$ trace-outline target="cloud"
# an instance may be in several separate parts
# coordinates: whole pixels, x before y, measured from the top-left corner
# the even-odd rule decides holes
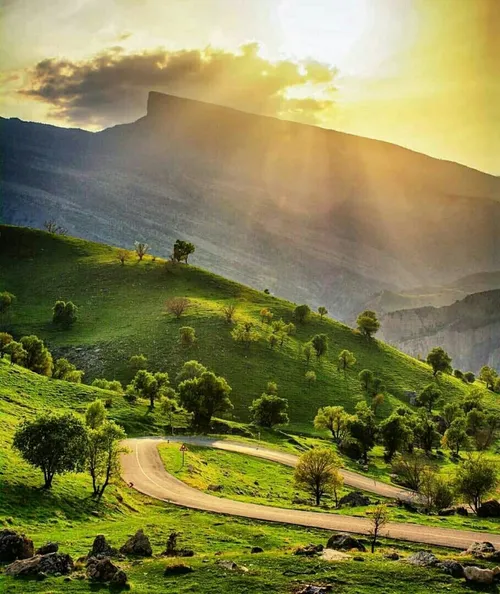
[[[171,51],[161,48],[128,54],[121,46],[112,47],[83,61],[50,58],[41,61],[28,71],[28,83],[18,92],[50,106],[50,116],[64,121],[86,126],[105,126],[136,119],[144,114],[147,94],[151,90],[175,94],[226,105],[244,110],[312,122],[317,121],[323,111],[332,107],[337,70],[332,66],[312,60],[296,62],[285,60],[271,62],[259,56],[259,44],[251,43],[243,46],[235,53],[214,48]],[[287,90],[304,88],[317,89],[321,99],[298,99],[287,96]]]

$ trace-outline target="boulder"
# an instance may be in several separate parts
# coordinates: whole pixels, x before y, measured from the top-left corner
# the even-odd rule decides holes
[[[321,559],[332,562],[343,561],[351,558],[350,555],[344,552],[336,550],[325,548],[321,554]]]
[[[107,542],[105,536],[101,534],[96,536],[93,543],[92,547],[88,554],[88,558],[93,557],[99,558],[102,557],[108,557],[116,555],[117,551]]]
[[[485,518],[486,517],[500,517],[500,502],[496,500],[491,500],[484,503],[478,508],[477,512],[477,516]]]
[[[493,570],[479,568],[474,566],[464,567],[464,575],[467,581],[479,584],[493,584],[494,574]]]
[[[356,507],[367,506],[371,504],[370,498],[357,491],[353,491],[342,497],[339,501],[339,505],[344,505],[352,507]]]
[[[296,592],[299,594],[327,594],[332,592],[332,585],[317,586],[319,585],[306,585]]]
[[[87,562],[86,573],[88,579],[92,581],[105,583],[107,582],[112,583],[115,585],[125,585],[127,582],[127,575],[118,566],[113,563],[109,557],[90,557]]]
[[[173,531],[169,536],[167,540],[166,548],[161,554],[161,556],[172,557],[190,557],[194,556],[194,551],[190,549],[177,549],[177,539],[179,534]]]
[[[170,565],[165,568],[164,572],[164,576],[171,576],[182,575],[193,572],[193,568],[184,564],[178,564],[174,565]]]
[[[152,548],[148,537],[144,533],[143,529],[140,529],[120,548],[120,552],[124,554],[134,555],[144,557],[148,557],[152,556]]]
[[[236,571],[244,573],[248,572],[248,568],[244,566],[240,566],[235,563],[236,562],[225,560],[219,560],[216,564],[223,568],[232,571]]]
[[[425,567],[430,567],[434,566],[438,564],[438,559],[433,553],[425,551],[418,551],[418,552],[410,556],[407,561],[413,565]]]
[[[121,569],[118,569],[118,570],[114,575],[110,582],[110,585],[114,587],[119,588],[126,586],[128,582],[128,577],[126,573]]]
[[[476,541],[471,544],[465,553],[482,559],[485,555],[490,554],[495,552],[495,548],[493,544],[489,542],[485,541],[481,542]]]
[[[27,559],[21,559],[14,562],[6,567],[5,574],[16,577],[26,576],[37,577],[45,577],[48,575],[66,575],[73,571],[74,567],[73,561],[70,555],[56,552],[43,555],[36,555]]]
[[[457,515],[464,516],[468,516],[468,509],[462,506],[458,506],[455,508]]]
[[[207,490],[214,492],[220,492],[223,490],[223,486],[219,484],[210,484],[209,486],[208,484]]]
[[[389,560],[399,560],[400,557],[398,553],[394,551],[393,551],[384,555],[384,559],[385,558]]]
[[[8,529],[0,530],[0,562],[11,562],[17,559],[26,559],[32,557],[34,554],[34,548],[33,541],[24,535]]]
[[[54,542],[49,542],[44,545],[40,547],[36,550],[36,554],[39,555],[44,555],[50,553],[58,552],[59,547],[58,543]]]
[[[460,578],[464,577],[464,568],[461,564],[454,560],[446,560],[437,564],[436,567],[437,567],[449,575],[455,578]]]
[[[356,549],[362,552],[366,551],[365,547],[359,540],[352,536],[344,533],[335,534],[330,537],[327,543],[327,548],[338,550],[347,550]]]
[[[262,552],[264,552],[263,548],[262,548],[258,546],[253,546],[250,552],[252,554],[264,553]]]
[[[294,555],[305,556],[313,556],[322,552],[324,548],[321,544],[316,545],[310,544],[305,546],[299,547],[294,551]]]

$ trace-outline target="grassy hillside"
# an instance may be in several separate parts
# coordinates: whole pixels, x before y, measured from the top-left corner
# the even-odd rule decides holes
[[[405,391],[420,389],[432,380],[428,366],[378,341],[369,341],[345,325],[315,315],[308,324],[298,325],[296,335],[288,339],[283,348],[271,349],[266,340],[270,327],[260,322],[259,312],[264,306],[272,310],[275,319],[292,320],[293,304],[251,289],[192,266],[179,265],[174,267],[161,260],[148,257],[142,263],[132,256],[122,267],[117,259],[115,248],[68,237],[57,236],[30,229],[0,226],[0,268],[2,272],[0,290],[7,290],[17,295],[17,301],[2,325],[16,336],[34,333],[43,338],[55,354],[64,355],[86,371],[85,382],[97,377],[128,381],[132,375],[126,364],[131,355],[142,353],[148,357],[151,370],[167,370],[173,379],[184,361],[195,358],[226,378],[233,389],[234,419],[248,420],[248,405],[263,392],[267,381],[277,381],[280,395],[289,398],[291,429],[312,431],[311,422],[318,407],[327,404],[342,404],[351,411],[359,399],[363,398],[357,377],[360,370],[368,368],[379,373],[387,385],[386,402],[379,413],[387,414],[393,406],[406,401]],[[225,320],[220,308],[227,303],[237,303],[236,320],[253,320],[264,338],[247,349],[230,338],[231,326]],[[308,368],[300,352],[303,346],[315,333],[326,333],[329,338],[329,353],[322,361],[311,361],[310,368],[317,373],[317,380],[309,389],[304,376]],[[51,324],[51,309],[56,299],[71,300],[79,306],[79,319],[71,330],[58,330]],[[172,296],[188,297],[193,305],[179,321],[166,312],[165,301]],[[348,372],[346,382],[336,366],[337,355],[343,349],[354,351],[357,361],[355,367]],[[445,377],[441,381],[447,399],[457,398],[467,390],[467,386],[453,378]],[[194,327],[198,341],[192,348],[182,347],[179,342],[179,327],[188,325]]]

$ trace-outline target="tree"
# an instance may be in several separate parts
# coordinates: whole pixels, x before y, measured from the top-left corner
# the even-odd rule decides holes
[[[12,340],[7,344],[4,347],[3,351],[10,356],[11,364],[16,364],[22,366],[26,366],[28,354],[21,343]]]
[[[66,302],[59,300],[55,302],[53,309],[53,316],[52,320],[54,324],[58,325],[64,328],[69,328],[76,322],[77,318],[78,307],[71,301]]]
[[[408,425],[405,417],[397,414],[393,414],[388,417],[380,424],[379,429],[380,434],[385,450],[385,457],[386,461],[390,462],[397,451],[402,452],[413,435],[411,430]]]
[[[485,498],[494,492],[498,485],[498,470],[496,464],[480,455],[475,456],[471,456],[460,464],[457,470],[455,481],[455,489],[474,510],[476,512],[481,505]]]
[[[182,315],[187,309],[190,305],[190,300],[185,297],[173,297],[166,301],[166,308],[168,312],[174,315],[178,320]]]
[[[496,380],[498,376],[497,372],[492,368],[488,366],[483,366],[479,373],[479,380],[485,382],[487,389],[494,390],[494,385]]]
[[[373,411],[376,416],[377,412],[380,406],[382,406],[385,400],[385,397],[383,393],[378,393],[373,397],[371,406]]]
[[[332,450],[325,448],[314,448],[301,455],[295,469],[294,476],[295,482],[298,487],[303,489],[314,497],[316,505],[320,505],[321,499],[325,493],[331,493],[335,490],[339,491],[339,487],[342,483],[342,477],[339,471],[339,460]]]
[[[279,342],[279,337],[275,334],[273,333],[268,336],[268,341],[271,348],[272,349],[277,346]]]
[[[423,389],[421,393],[417,396],[416,401],[417,406],[425,407],[430,414],[432,411],[432,409],[435,403],[441,398],[442,394],[441,390],[433,384],[429,384]]]
[[[358,375],[362,388],[365,392],[370,393],[371,391],[371,387],[373,383],[375,376],[372,371],[368,369],[363,369]]]
[[[84,425],[77,417],[69,413],[64,415],[48,414],[39,417],[32,421],[24,421],[15,432],[13,443],[13,447],[20,452],[23,459],[33,466],[42,470],[44,477],[44,488],[49,489],[52,485],[53,477],[57,474],[73,471],[78,471],[82,469],[86,458],[87,432]]]
[[[309,365],[312,356],[314,351],[314,348],[311,342],[307,342],[304,346],[302,352],[303,355],[306,361],[306,364]]]
[[[249,408],[254,423],[260,426],[271,428],[276,425],[283,425],[289,423],[289,418],[287,413],[288,409],[288,400],[280,397],[275,394],[263,393],[260,398],[254,400]]]
[[[463,410],[466,414],[474,409],[482,410],[484,409],[484,405],[483,390],[475,388],[462,397],[461,402],[461,406]]]
[[[43,225],[44,225],[44,228],[48,233],[60,235],[67,235],[67,230],[63,227],[57,224],[55,220],[51,219],[52,220],[46,220]]]
[[[475,374],[469,371],[464,374],[464,378],[467,382],[471,384],[475,382]]]
[[[325,315],[326,316],[328,314],[328,310],[324,306],[320,306],[319,308],[318,306],[318,312],[320,316],[321,321]]]
[[[408,488],[415,492],[419,492],[423,477],[428,467],[427,461],[422,455],[412,454],[397,454],[394,459],[392,465],[392,473],[397,476],[399,484]]]
[[[129,253],[127,250],[121,249],[116,252],[116,257],[123,267],[125,263],[125,261],[129,259]]]
[[[310,317],[311,311],[309,306],[305,304],[301,305],[299,305],[295,307],[293,315],[297,322],[301,324],[306,323]]]
[[[181,327],[179,331],[180,333],[180,341],[182,346],[188,347],[194,345],[197,340],[195,334],[194,328],[185,326],[187,327]]]
[[[442,446],[449,448],[458,457],[461,448],[467,446],[469,442],[469,439],[466,430],[466,419],[463,417],[457,417],[452,422],[447,430],[446,430],[442,439]]]
[[[260,310],[260,314],[261,320],[264,323],[270,324],[274,316],[270,309],[265,307]]]
[[[260,335],[255,329],[253,323],[249,322],[243,322],[245,323],[237,324],[231,332],[231,336],[236,342],[240,342],[244,345],[246,349],[249,349],[252,342],[256,342],[260,339]]]
[[[5,291],[0,293],[0,315],[4,316],[8,312],[12,305],[16,297],[11,293]]]
[[[377,317],[376,313],[370,310],[366,310],[358,315],[357,320],[357,327],[360,332],[368,338],[370,338],[378,331],[380,327],[380,323]]]
[[[8,346],[9,344],[13,342],[13,336],[6,332],[0,332],[0,357],[1,359],[6,352],[7,354]]]
[[[421,484],[419,489],[419,493],[428,511],[436,511],[453,506],[454,501],[454,495],[452,486],[449,481],[442,477],[437,473],[428,468],[423,474]]]
[[[86,426],[92,429],[96,429],[103,424],[104,421],[106,420],[107,414],[105,407],[101,399],[95,399],[92,403],[88,405],[85,415],[85,422]]]
[[[150,246],[147,243],[135,241],[134,244],[135,251],[138,257],[139,261],[142,261],[144,257],[148,251]]]
[[[123,387],[119,380],[115,380],[109,381],[103,378],[97,378],[93,380],[91,385],[100,389],[107,390],[118,393],[123,393]]]
[[[429,353],[426,360],[428,364],[432,367],[433,371],[433,375],[436,376],[438,372],[445,373],[451,373],[452,371],[451,363],[452,359],[441,347],[434,347]]]
[[[328,336],[325,334],[317,334],[311,339],[311,343],[315,351],[317,358],[319,359],[327,353],[328,347]]]
[[[62,380],[73,383],[81,383],[84,373],[82,370],[78,370],[74,364],[70,363],[66,358],[60,358],[56,360],[54,365],[52,377],[56,379]]]
[[[423,449],[426,454],[430,454],[433,448],[439,444],[440,439],[440,435],[437,430],[437,426],[427,411],[422,410],[416,419],[413,429],[417,444]]]
[[[464,381],[464,374],[461,370],[457,369],[454,369],[453,373],[454,377],[463,381]]]
[[[266,387],[266,392],[267,394],[276,395],[278,394],[278,387],[277,383],[273,381],[268,381]]]
[[[498,377],[495,379],[494,390],[496,393],[500,393],[500,377]]]
[[[193,424],[195,428],[202,429],[208,429],[213,415],[231,410],[233,406],[229,398],[231,392],[231,388],[225,379],[209,371],[205,371],[198,377],[182,381],[178,387],[179,401],[183,408],[193,414]]]
[[[368,452],[374,447],[377,433],[377,428],[375,422],[375,417],[373,412],[363,400],[357,403],[355,410],[355,415],[349,419],[348,428],[351,437],[357,441],[361,449],[364,462],[366,465],[368,462]]]
[[[234,318],[237,307],[234,303],[229,303],[229,304],[222,306],[222,308],[221,309],[225,317],[227,323],[231,324],[234,322]]]
[[[50,377],[52,375],[53,365],[52,355],[46,347],[41,339],[34,335],[21,337],[20,344],[26,353],[25,360],[25,367],[36,373]]]
[[[189,379],[193,379],[199,377],[208,370],[207,368],[196,360],[191,360],[184,363],[183,366],[179,372],[176,377],[176,381],[179,383],[185,380]]]
[[[374,553],[376,544],[381,531],[388,522],[388,512],[386,504],[378,504],[370,514],[370,522],[371,526],[369,532],[371,543],[371,552]]]
[[[189,255],[195,252],[195,245],[192,243],[177,239],[174,245],[172,259],[176,262],[180,262],[184,261],[187,265]]]
[[[141,354],[131,356],[128,362],[129,367],[134,371],[142,370],[147,368],[148,364],[148,360],[146,356]]]
[[[305,373],[305,378],[307,382],[309,389],[310,389],[312,385],[317,379],[316,374],[314,371],[310,370]]]
[[[156,400],[162,396],[165,391],[169,386],[169,377],[167,373],[158,372],[154,374],[145,370],[139,370],[132,381],[127,387],[127,393],[150,400],[150,408],[154,408]]]
[[[342,406],[327,406],[319,409],[314,420],[314,427],[321,430],[325,429],[330,431],[335,442],[340,443],[349,433],[348,428],[351,417]]]
[[[356,359],[353,353],[348,350],[344,349],[340,353],[338,357],[338,369],[343,371],[345,377],[346,371],[356,364]]]

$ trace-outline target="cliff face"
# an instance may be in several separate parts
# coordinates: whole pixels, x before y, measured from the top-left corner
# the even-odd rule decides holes
[[[382,319],[382,335],[383,339],[409,354],[418,357],[425,357],[433,347],[441,346],[451,355],[455,368],[477,372],[482,365],[489,365],[500,371],[500,289],[469,295],[464,299],[446,307],[427,307],[397,311],[386,314]]]

